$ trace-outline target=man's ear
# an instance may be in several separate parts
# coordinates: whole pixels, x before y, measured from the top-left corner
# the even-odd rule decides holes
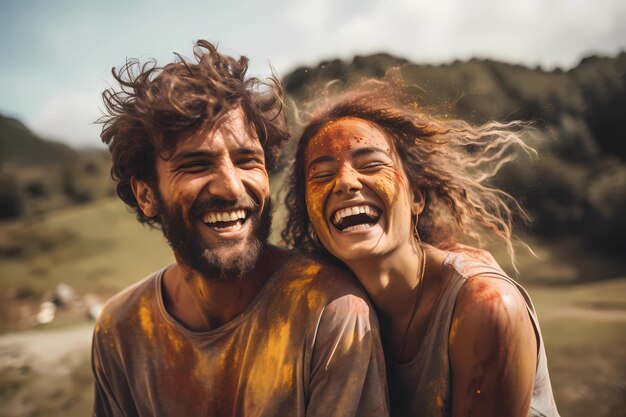
[[[413,200],[411,206],[411,214],[415,216],[419,216],[424,209],[426,201],[425,200],[425,193],[421,188],[413,189]]]
[[[145,182],[137,179],[135,177],[131,177],[130,184],[136,200],[138,203],[139,207],[145,216],[151,218],[159,215],[159,206],[152,187]]]

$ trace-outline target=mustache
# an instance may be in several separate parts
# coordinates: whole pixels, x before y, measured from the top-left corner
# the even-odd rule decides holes
[[[261,205],[257,199],[247,194],[245,194],[236,200],[228,200],[213,196],[197,199],[193,204],[190,210],[190,216],[194,217],[202,215],[208,211],[226,211],[232,209],[244,209],[252,211],[257,210]]]

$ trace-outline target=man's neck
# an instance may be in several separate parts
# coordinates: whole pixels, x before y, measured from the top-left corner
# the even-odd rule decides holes
[[[164,278],[163,295],[166,308],[170,314],[189,329],[195,331],[209,331],[220,327],[232,320],[244,311],[259,293],[267,281],[283,262],[288,255],[287,251],[267,244],[263,249],[258,262],[252,269],[240,277],[234,277],[230,280],[217,280],[208,278],[178,262],[175,266],[167,271]]]

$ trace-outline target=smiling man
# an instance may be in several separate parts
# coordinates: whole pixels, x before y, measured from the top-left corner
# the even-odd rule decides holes
[[[245,79],[247,58],[237,60],[219,53],[212,44],[199,40],[194,51],[195,61],[180,59],[163,67],[130,61],[121,70],[112,72],[122,88],[103,93],[107,112],[101,137],[111,151],[118,196],[137,212],[138,221],[161,228],[174,253],[175,261],[112,298],[101,312],[94,334],[92,361],[96,384],[94,416],[384,416],[388,414],[384,364],[375,315],[361,288],[350,277],[332,267],[268,244],[272,214],[267,170],[275,164],[280,147],[289,138],[281,111],[282,92],[277,82],[262,85],[257,79]]]

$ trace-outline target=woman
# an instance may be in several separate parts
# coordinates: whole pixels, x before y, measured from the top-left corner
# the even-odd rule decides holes
[[[520,124],[489,124],[475,128],[462,121],[439,121],[391,97],[385,85],[370,89],[357,88],[323,104],[306,125],[299,140],[287,200],[289,215],[283,238],[290,245],[349,267],[366,289],[378,311],[389,368],[393,414],[411,416],[558,416],[548,375],[545,353],[536,315],[526,292],[503,272],[487,252],[465,245],[469,243],[480,246],[483,235],[503,242],[514,262],[511,229],[513,212],[525,215],[511,196],[483,183],[508,161],[513,144],[532,152],[519,138]]]

